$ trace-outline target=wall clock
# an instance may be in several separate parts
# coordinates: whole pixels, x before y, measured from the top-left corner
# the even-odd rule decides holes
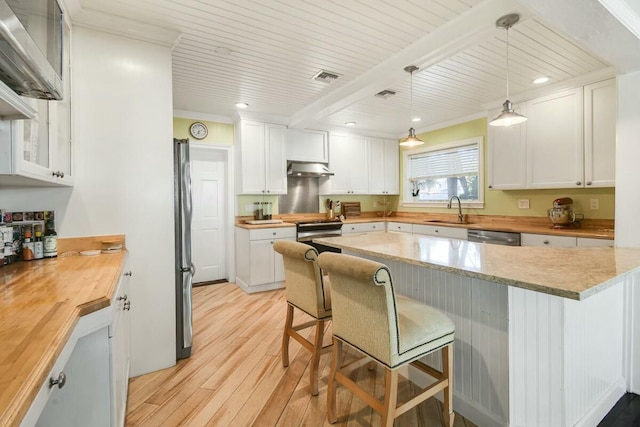
[[[203,139],[207,136],[208,132],[206,125],[200,122],[195,122],[190,125],[189,129],[190,135],[197,139]]]

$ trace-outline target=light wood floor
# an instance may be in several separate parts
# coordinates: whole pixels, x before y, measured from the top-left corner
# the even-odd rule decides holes
[[[195,288],[193,292],[194,341],[191,358],[181,361],[174,367],[130,379],[126,425],[131,426],[286,426],[331,426],[326,420],[326,398],[330,353],[323,355],[320,364],[319,396],[312,397],[309,392],[308,367],[311,355],[292,339],[290,345],[290,367],[282,368],[280,352],[282,332],[286,313],[286,304],[283,290],[247,295],[233,284],[226,283]],[[343,388],[338,387],[338,426],[380,426],[380,416]],[[442,404],[433,398],[396,419],[395,426],[441,426]],[[381,398],[384,391],[384,375],[381,368],[369,372],[365,366],[353,372],[352,378]],[[413,393],[413,385],[404,379],[401,383],[400,400]],[[473,423],[457,414],[455,427],[475,427]],[[358,357],[353,351],[346,354],[347,362]],[[330,332],[326,337],[326,343],[330,343]],[[301,314],[296,320],[304,320]]]

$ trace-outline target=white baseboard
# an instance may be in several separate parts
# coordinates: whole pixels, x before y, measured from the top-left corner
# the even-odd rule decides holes
[[[607,391],[599,401],[594,405],[592,409],[587,412],[584,417],[579,420],[575,425],[577,427],[596,427],[613,407],[617,402],[626,392],[625,379],[621,376]]]
[[[249,293],[254,293],[272,290],[284,288],[284,282],[277,282],[265,284],[261,285],[251,286],[247,284],[238,278],[236,278],[236,285],[241,288],[244,292]]]

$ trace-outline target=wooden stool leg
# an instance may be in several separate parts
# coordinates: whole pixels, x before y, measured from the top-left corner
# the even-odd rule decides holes
[[[283,367],[289,367],[289,344],[290,332],[292,328],[294,312],[294,308],[291,304],[287,304],[287,312],[284,330],[282,342],[282,363]]]
[[[442,349],[442,356],[443,376],[448,379],[448,386],[444,389],[444,393],[443,397],[444,401],[443,410],[444,421],[446,427],[453,427],[455,414],[453,411],[452,399],[453,395],[452,391],[453,387],[453,355],[452,353],[453,347],[452,343]]]
[[[332,338],[332,342],[333,346],[332,351],[332,358],[329,377],[328,380],[327,403],[327,418],[329,423],[333,424],[337,421],[336,406],[336,388],[337,384],[335,379],[336,373],[340,366],[340,361],[342,358],[342,347],[343,343],[335,338]]]
[[[323,345],[324,327],[324,321],[319,319],[316,323],[316,330],[311,362],[310,365],[310,380],[311,394],[314,396],[318,395],[318,373],[319,363],[321,351]]]
[[[383,407],[383,411],[381,415],[382,418],[381,427],[392,427],[395,419],[395,412],[397,403],[398,383],[398,371],[385,368],[385,393]]]

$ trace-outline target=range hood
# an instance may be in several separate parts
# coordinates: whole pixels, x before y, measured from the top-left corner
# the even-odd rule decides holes
[[[326,164],[320,163],[291,162],[290,162],[289,163],[287,169],[287,176],[309,177],[313,177],[332,176],[334,175],[328,168]]]

